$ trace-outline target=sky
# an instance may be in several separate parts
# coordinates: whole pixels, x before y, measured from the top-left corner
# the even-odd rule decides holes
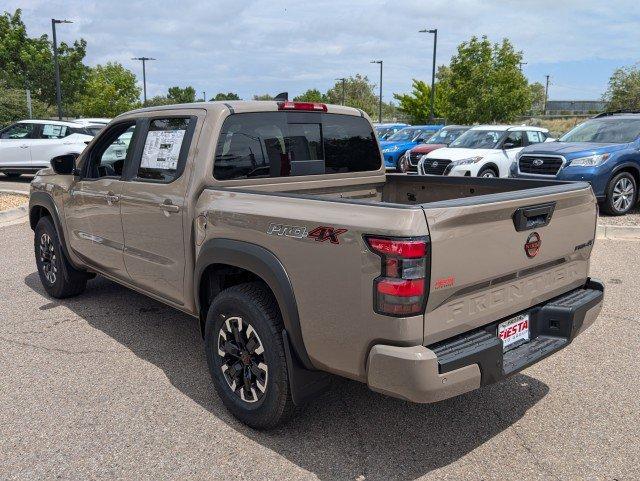
[[[165,94],[169,86],[194,86],[199,96],[232,91],[249,100],[254,94],[289,92],[290,98],[310,88],[326,91],[337,79],[361,73],[378,83],[379,69],[371,60],[383,60],[383,99],[391,101],[394,93],[410,92],[412,78],[430,81],[433,43],[433,35],[417,32],[425,28],[438,28],[437,65],[448,64],[458,45],[472,36],[486,36],[494,42],[507,37],[524,56],[523,72],[531,82],[545,82],[545,75],[550,75],[549,98],[555,100],[599,99],[605,91],[609,77],[616,68],[637,64],[640,60],[640,12],[635,1],[463,0],[318,0],[314,1],[196,0],[169,1],[159,0],[1,0],[0,11],[21,8],[29,35],[50,34],[52,18],[73,20],[73,24],[58,25],[58,40],[70,42],[81,37],[88,42],[86,61],[90,66],[116,60],[133,71],[142,83],[142,66],[131,58],[145,56],[158,59],[147,64],[147,96]]]

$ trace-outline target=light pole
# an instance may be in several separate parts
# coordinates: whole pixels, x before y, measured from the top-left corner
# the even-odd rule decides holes
[[[53,43],[54,63],[55,69],[56,91],[56,96],[58,116],[59,120],[61,120],[63,115],[62,109],[61,92],[60,74],[59,70],[58,53],[56,31],[56,24],[69,23],[73,23],[72,21],[55,19],[52,18],[51,21],[52,25]]]
[[[156,60],[155,58],[145,57],[138,57],[136,58],[132,58],[132,60],[138,60],[142,61],[143,73],[143,105],[146,105],[147,100],[146,85],[146,61],[151,61]]]
[[[545,75],[546,79],[545,93],[545,97],[544,106],[543,115],[546,115],[547,109],[548,96],[549,82],[550,75]]]
[[[381,60],[373,60],[369,63],[375,64],[379,64],[380,66],[380,73],[379,94],[379,123],[382,123],[382,92],[383,70],[383,61]]]
[[[430,121],[433,121],[434,117],[434,110],[435,88],[435,81],[436,59],[437,41],[437,37],[438,29],[424,29],[419,31],[419,33],[429,33],[434,34],[433,54],[432,71],[431,89],[430,108]]]
[[[342,105],[345,105],[345,86],[346,78],[337,78],[334,80],[341,81],[342,83]]]

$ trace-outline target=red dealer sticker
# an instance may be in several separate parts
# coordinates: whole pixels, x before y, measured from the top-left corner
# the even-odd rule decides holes
[[[524,248],[526,254],[529,258],[533,258],[537,255],[542,243],[540,235],[536,232],[532,232],[528,237],[525,243]]]
[[[530,337],[529,332],[529,314],[521,314],[498,325],[498,336],[502,341],[504,350],[516,343],[528,341]]]

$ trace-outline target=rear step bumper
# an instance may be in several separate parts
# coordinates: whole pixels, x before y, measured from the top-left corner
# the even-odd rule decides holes
[[[529,317],[530,341],[503,353],[502,341],[497,337],[498,324],[504,320],[497,321],[481,328],[427,347],[422,346],[402,347],[375,344],[369,353],[367,374],[368,384],[372,390],[415,402],[425,403],[434,402],[458,395],[501,380],[535,363],[570,344],[573,339],[593,323],[601,310],[604,293],[604,284],[590,278],[583,287],[569,292],[527,310]]]

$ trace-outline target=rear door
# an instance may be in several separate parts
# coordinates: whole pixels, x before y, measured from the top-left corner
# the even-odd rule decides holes
[[[30,144],[31,161],[34,167],[48,167],[55,148],[66,143],[72,144],[64,138],[69,135],[70,129],[68,126],[50,123],[43,123],[40,127],[37,139],[33,140]]]
[[[429,344],[495,321],[542,302],[583,284],[587,278],[590,252],[594,241],[596,222],[596,201],[590,187],[583,182],[460,199],[424,205],[432,246],[430,293],[425,318],[425,343]],[[521,225],[516,219],[525,219]],[[529,215],[529,225],[524,223]]]
[[[196,109],[184,109],[156,115],[143,120],[136,162],[132,165],[122,189],[121,206],[124,235],[124,260],[127,271],[135,284],[147,291],[180,304],[184,303],[185,240],[184,236],[186,207],[185,198],[191,176],[192,166],[188,160],[194,156],[196,141],[194,134],[204,118],[205,111]]]

